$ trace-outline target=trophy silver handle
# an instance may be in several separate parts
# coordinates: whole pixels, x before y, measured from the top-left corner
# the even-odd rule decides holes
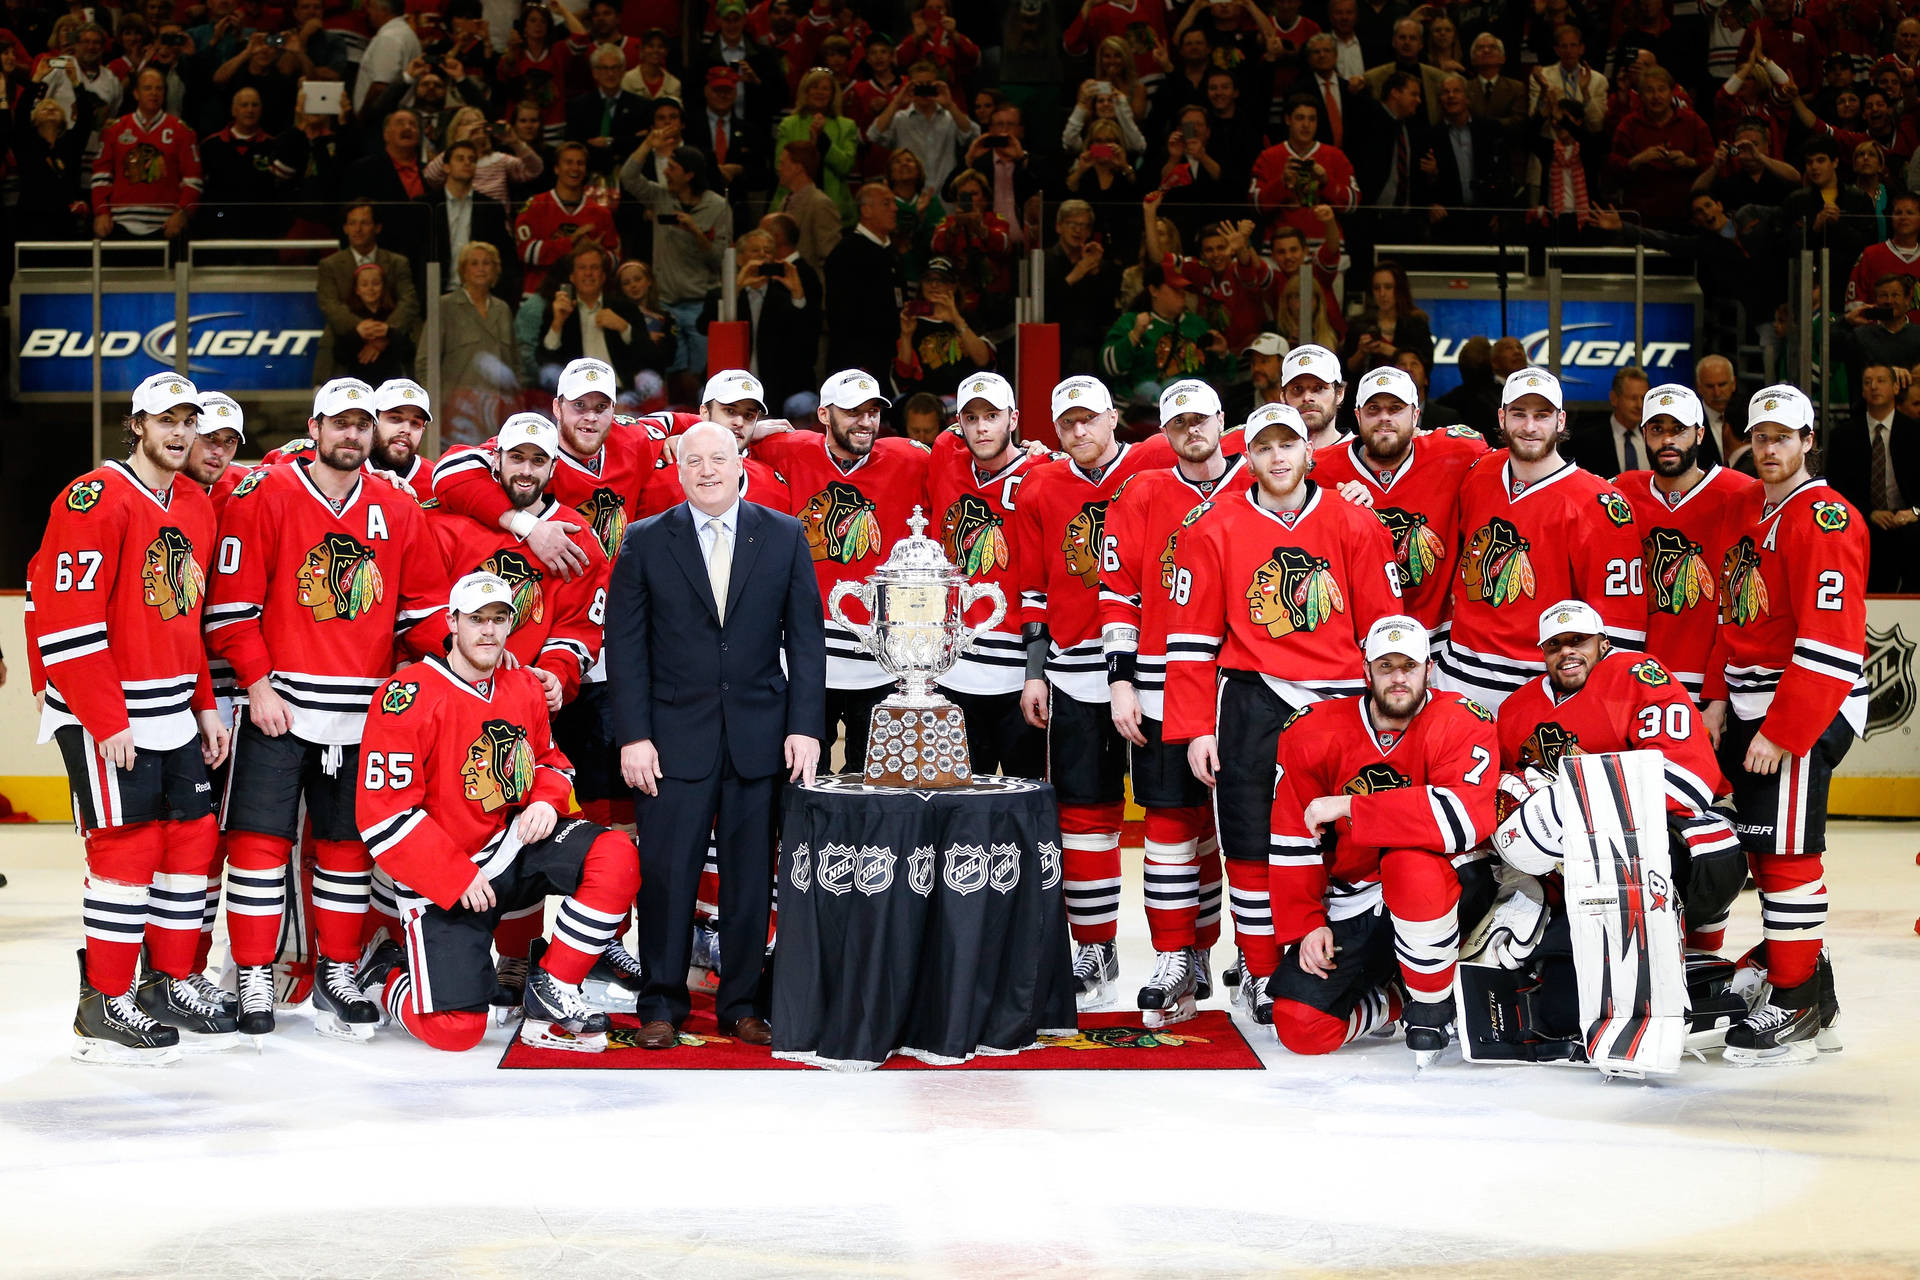
[[[999,586],[990,582],[979,583],[969,582],[962,585],[960,590],[961,618],[976,600],[986,598],[992,602],[992,610],[987,619],[977,626],[965,629],[959,648],[964,650],[970,647],[979,635],[994,628],[1006,616],[1007,606],[1005,596]]]
[[[851,596],[861,601],[866,607],[871,617],[875,604],[876,585],[869,581],[858,582],[843,580],[836,583],[829,595],[827,605],[828,613],[833,620],[853,633],[863,648],[877,657],[879,652],[872,625],[853,622],[844,614],[841,603],[844,597]]]

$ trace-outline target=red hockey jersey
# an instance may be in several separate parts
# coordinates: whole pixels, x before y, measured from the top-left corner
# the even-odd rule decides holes
[[[538,292],[550,267],[572,253],[580,237],[593,238],[618,259],[619,235],[610,206],[585,193],[575,206],[565,205],[552,190],[537,194],[515,220],[514,231],[525,270],[525,292]]]
[[[1616,477],[1615,484],[1633,508],[1642,547],[1647,618],[1646,651],[1658,658],[1692,696],[1698,698],[1715,638],[1719,605],[1719,571],[1731,546],[1758,515],[1764,500],[1762,485],[1755,479],[1716,465],[1685,493],[1670,495],[1656,488],[1652,471],[1631,471]]]
[[[137,235],[156,234],[176,211],[190,211],[198,205],[204,181],[195,133],[181,119],[166,113],[146,122],[135,111],[102,127],[91,179],[91,203],[94,214],[110,210],[117,224]]]
[[[1403,611],[1392,542],[1377,518],[1309,481],[1312,490],[1300,510],[1278,514],[1258,505],[1256,483],[1241,484],[1236,494],[1224,495],[1178,539],[1172,592],[1176,611],[1169,635],[1164,734],[1167,741],[1184,741],[1216,732],[1216,679],[1222,668],[1254,672],[1291,705],[1358,693],[1364,684],[1362,648],[1366,632],[1378,618]]]
[[[540,519],[568,522],[581,526],[571,537],[588,557],[589,570],[568,580],[550,576],[543,563],[523,550],[521,541],[508,532],[436,506],[428,510],[428,524],[441,555],[449,584],[473,572],[486,571],[501,577],[513,590],[513,627],[506,647],[523,666],[536,665],[558,677],[565,701],[574,698],[586,673],[597,665],[602,650],[609,563],[583,517],[546,495],[537,511]]]
[[[1453,572],[1448,642],[1435,653],[1442,684],[1496,710],[1507,695],[1545,669],[1538,646],[1538,616],[1546,606],[1568,598],[1584,600],[1597,609],[1616,649],[1642,650],[1647,622],[1640,540],[1630,504],[1611,484],[1569,462],[1542,480],[1523,485],[1513,478],[1506,450],[1488,452],[1468,473],[1459,494],[1459,565]]]
[[[41,546],[30,568],[28,639],[38,656],[39,672],[29,674],[44,688],[40,740],[48,741],[56,728],[78,723],[97,741],[131,728],[136,748],[166,750],[191,742],[199,730],[193,712],[215,707],[200,629],[217,523],[205,492],[184,475],[175,475],[164,495],[148,489],[127,463],[115,459],[73,481],[53,502]]]
[[[1451,577],[1458,552],[1458,504],[1462,479],[1488,448],[1478,433],[1463,427],[1416,437],[1398,468],[1388,472],[1370,467],[1360,440],[1352,437],[1315,452],[1315,480],[1336,492],[1341,484],[1351,481],[1364,485],[1373,499],[1372,510],[1393,540],[1407,614],[1420,620],[1432,632],[1447,619]]]
[[[362,465],[367,474],[401,482],[419,502],[424,503],[435,497],[433,478],[435,463],[433,459],[417,454],[402,472],[393,472],[376,466],[370,459]],[[311,438],[302,436],[294,439],[270,451],[263,457],[261,466],[268,467],[300,458],[313,456],[314,442]]]
[[[740,489],[742,498],[785,514],[791,514],[791,495],[784,479],[774,467],[754,457],[743,457],[744,472]],[[687,501],[677,465],[663,457],[642,492],[638,519],[644,519]]]
[[[1383,736],[1373,727],[1366,696],[1331,700],[1301,708],[1287,723],[1278,741],[1279,771],[1272,810],[1269,873],[1275,941],[1285,947],[1333,919],[1346,919],[1381,907],[1380,858],[1386,850],[1421,850],[1449,858],[1466,853],[1490,835],[1494,827],[1498,744],[1491,713],[1458,694],[1434,691],[1403,733]],[[1335,850],[1328,855],[1304,821],[1305,807],[1319,796],[1352,795],[1351,817],[1334,824]]]
[[[433,626],[407,638],[422,651],[441,644],[448,585],[419,504],[386,481],[360,472],[348,498],[337,511],[308,475],[312,462],[301,460],[257,471],[236,488],[220,524],[220,542],[206,608],[206,641],[211,654],[230,663],[241,690],[266,677],[288,704],[294,734],[311,743],[346,746],[358,742],[368,702],[392,669],[395,639],[432,620]]]
[[[491,680],[475,686],[458,677],[442,658],[435,655],[402,668],[376,690],[366,714],[355,815],[363,840],[378,866],[399,885],[450,909],[473,882],[476,869],[493,878],[511,862],[519,843],[509,836],[509,823],[530,803],[544,801],[566,814],[572,785],[570,763],[554,744],[541,684],[525,670],[498,670]]]
[[[1142,472],[1125,483],[1111,505],[1106,519],[1098,617],[1105,651],[1117,644],[1105,638],[1108,627],[1137,629],[1133,684],[1144,716],[1163,721],[1168,634],[1177,610],[1173,598],[1177,542],[1181,532],[1210,510],[1215,498],[1233,493],[1244,480],[1240,473],[1241,458],[1234,457],[1218,480],[1204,484],[1189,480],[1175,467]]]
[[[654,420],[615,421],[596,456],[581,460],[562,449],[546,491],[587,521],[609,561],[616,559],[628,525],[638,518],[643,490],[652,477],[666,431]],[[458,447],[446,453],[435,467],[433,477],[435,496],[446,509],[496,527],[512,507],[497,478],[497,437],[477,446]]]
[[[1024,681],[1024,646],[1021,638],[1019,585],[1015,570],[1014,523],[1017,495],[1025,480],[1043,461],[1016,448],[1014,461],[992,474],[982,474],[959,436],[947,431],[932,446],[928,471],[929,533],[941,541],[946,557],[977,583],[990,583],[1000,588],[1007,609],[995,629],[981,634],[940,681],[941,686],[969,694],[996,694],[1019,691]],[[978,625],[991,613],[991,603],[981,600],[964,614],[968,625]]]
[[[229,463],[220,477],[207,492],[217,516],[223,514],[226,506],[234,491],[252,472],[253,468],[237,463]]]
[[[1742,720],[1764,719],[1761,731],[1770,741],[1803,758],[1837,714],[1843,714],[1857,735],[1865,730],[1868,693],[1864,675],[1868,536],[1864,520],[1823,478],[1810,478],[1777,504],[1769,504],[1728,550],[1722,569],[1721,625],[1702,694],[1709,700],[1730,698],[1733,710]]]
[[[794,514],[802,523],[815,568],[824,610],[838,581],[862,582],[885,560],[897,540],[908,535],[908,521],[916,506],[926,510],[929,449],[909,438],[879,437],[866,457],[844,467],[828,452],[825,435],[808,430],[777,433],[754,443],[755,452],[787,478]],[[826,616],[827,687],[837,689],[866,689],[890,683],[892,679],[829,612]],[[844,609],[857,620],[863,617],[859,604],[849,601]]]

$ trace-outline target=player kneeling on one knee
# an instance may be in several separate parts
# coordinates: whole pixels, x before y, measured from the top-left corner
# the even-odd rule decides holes
[[[409,1034],[439,1049],[466,1050],[482,1039],[496,985],[489,944],[501,917],[562,894],[553,934],[527,979],[522,1040],[545,1047],[590,1051],[605,1049],[608,1017],[584,1003],[579,985],[624,923],[639,886],[638,859],[630,838],[583,820],[559,818],[571,786],[571,766],[553,742],[542,684],[527,668],[505,669],[499,664],[514,619],[512,587],[491,573],[462,577],[450,596],[451,651],[402,668],[381,690],[367,718],[357,816],[369,851],[395,882],[404,920],[403,939],[383,942],[364,965],[360,980]]]
[[[1279,776],[1273,805],[1269,877],[1275,937],[1290,946],[1270,982],[1277,1035],[1295,1053],[1323,1053],[1403,1019],[1409,1045],[1423,1063],[1445,1046],[1454,1015],[1451,987],[1458,953],[1461,874],[1456,867],[1493,828],[1497,744],[1491,714],[1463,695],[1429,690],[1429,645],[1424,627],[1408,616],[1388,616],[1373,624],[1365,646],[1368,691],[1365,696],[1316,702],[1298,711],[1278,739]],[[1332,829],[1333,852],[1323,851],[1322,835]]]

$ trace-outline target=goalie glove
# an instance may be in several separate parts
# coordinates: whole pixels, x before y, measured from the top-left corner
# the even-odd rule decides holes
[[[1502,886],[1496,906],[1469,935],[1462,949],[1464,961],[1513,970],[1523,969],[1543,938],[1548,922],[1543,886],[1531,875],[1503,871],[1500,875]]]
[[[1562,824],[1551,787],[1546,787],[1527,796],[1496,826],[1492,842],[1495,853],[1508,865],[1529,875],[1541,875],[1559,870],[1562,854]]]
[[[1496,791],[1496,822],[1503,821],[1533,794],[1551,786],[1554,779],[1551,775],[1531,765],[1516,773],[1510,772],[1501,774]]]

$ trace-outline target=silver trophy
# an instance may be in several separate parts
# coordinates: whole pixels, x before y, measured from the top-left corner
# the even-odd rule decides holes
[[[995,627],[1006,614],[1006,599],[997,584],[972,582],[944,556],[940,543],[924,535],[927,520],[918,506],[909,520],[910,535],[896,543],[885,563],[863,582],[837,582],[827,601],[829,616],[852,633],[898,685],[873,711],[863,780],[878,785],[940,788],[968,785],[972,779],[963,714],[934,687],[938,677],[950,670],[979,634]],[[857,598],[866,606],[872,623],[853,623],[842,610],[845,597]],[[992,602],[990,616],[971,629],[963,621],[966,611],[981,598]]]

